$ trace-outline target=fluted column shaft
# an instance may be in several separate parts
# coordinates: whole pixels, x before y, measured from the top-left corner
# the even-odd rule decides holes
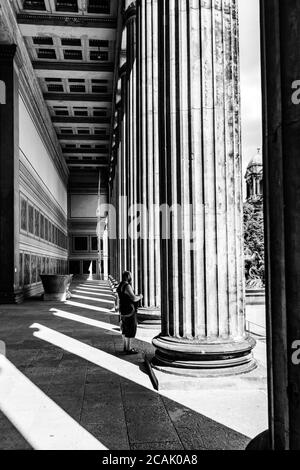
[[[108,280],[108,258],[109,260],[108,254],[109,250],[108,241],[108,237],[107,222],[106,224],[103,235],[103,276],[104,280]],[[115,266],[115,269],[117,273],[117,266]]]
[[[120,280],[122,272],[127,268],[128,253],[127,248],[128,229],[127,212],[127,203],[126,199],[127,195],[127,179],[126,156],[126,130],[127,126],[126,119],[127,121],[126,110],[127,95],[126,74],[126,64],[123,64],[120,70],[121,86],[121,104],[119,120],[120,118],[120,133],[119,156],[118,164],[120,179],[119,186],[120,184],[120,198],[118,204],[120,207],[120,238],[121,236],[120,245]]]
[[[162,319],[162,335],[155,340],[157,363],[182,367],[225,367],[233,366],[250,367],[253,343],[245,334],[245,322],[243,286],[242,188],[240,150],[239,56],[238,45],[238,26],[236,0],[167,0],[158,2],[159,56],[160,176],[161,204],[173,209],[170,216],[167,210],[162,212],[161,275],[163,281],[161,301]]]
[[[138,201],[137,194],[137,141],[136,128],[137,114],[136,71],[136,11],[135,2],[125,2],[130,4],[125,12],[125,24],[127,36],[126,83],[126,102],[125,106],[126,122],[126,165],[127,187],[128,232],[127,247],[127,269],[132,272],[133,280],[133,286],[136,290],[138,278],[138,254],[137,231],[137,223],[134,208]]]
[[[121,194],[121,176],[120,153],[120,136],[121,118],[121,114],[120,110],[121,106],[121,102],[119,102],[116,107],[115,138],[115,150],[113,155],[115,167],[116,195],[116,206],[115,208],[116,212],[115,216],[116,220],[116,242],[117,246],[116,253],[116,279],[120,279],[121,275],[121,252],[122,246],[121,217],[122,217],[121,210],[120,202]]]
[[[126,160],[125,143],[125,124],[124,107],[126,99],[126,63],[119,68],[119,86],[118,90],[119,94],[119,100],[116,105],[115,126],[114,132],[115,138],[115,162],[116,206],[116,229],[117,249],[115,255],[117,260],[116,277],[117,281],[121,279],[123,270],[127,264],[126,259],[127,250],[126,249],[127,242],[126,235],[127,209],[126,199],[126,179],[125,164]]]
[[[103,244],[102,249],[102,275],[104,275],[104,256],[108,257],[107,264],[109,267],[109,272],[114,278],[118,278],[118,273],[117,256],[116,256],[118,245],[118,241],[115,235],[116,233],[116,229],[115,225],[116,221],[109,217],[108,225],[107,229],[108,231],[107,238],[107,253],[104,252],[104,234],[103,232],[102,241]],[[114,167],[114,171],[111,177],[109,189],[109,199],[111,206],[115,208],[117,205],[117,187],[116,170]],[[112,151],[115,152],[115,149]]]
[[[159,213],[157,209],[159,205],[159,155],[158,132],[158,35],[157,12],[157,0],[140,0],[137,17],[138,21],[138,91],[139,105],[138,134],[140,171],[139,178],[139,184],[140,202],[145,210],[142,212],[141,229],[140,268],[140,288],[143,295],[143,306],[147,309],[142,311],[145,315],[152,310],[159,315],[160,297],[160,253],[159,230]]]
[[[116,209],[117,213],[116,217],[117,221],[117,229],[116,233],[117,241],[117,275],[116,279],[121,279],[122,267],[122,208],[120,203],[121,199],[122,191],[122,172],[121,157],[122,159],[121,150],[121,145],[120,138],[122,118],[121,117],[121,103],[117,108],[117,129],[118,143],[116,153],[116,174],[117,196],[117,204]]]

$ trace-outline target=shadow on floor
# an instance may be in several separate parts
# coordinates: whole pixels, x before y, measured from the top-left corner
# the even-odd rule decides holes
[[[103,296],[100,303],[95,293],[87,294],[88,289],[99,289],[98,293],[111,294],[110,289],[103,283],[82,281],[72,285],[71,291],[79,294],[80,298],[73,296],[70,302],[55,304],[30,300],[19,306],[0,307],[0,339],[7,343],[7,359],[43,393],[55,403],[59,410],[64,410],[73,420],[110,450],[132,449],[161,450],[185,449],[190,450],[244,449],[250,440],[245,436],[186,407],[155,392],[143,366],[143,352],[153,354],[153,346],[147,341],[135,340],[134,346],[142,352],[137,356],[123,356],[122,351],[122,338],[118,330],[118,316],[109,310],[113,307]],[[0,449],[31,449],[30,436],[24,439],[18,429],[18,419],[12,424],[2,412],[0,418]],[[39,417],[41,432],[47,433],[47,422],[41,409]],[[0,382],[6,379],[0,368]],[[24,408],[20,413],[30,412]],[[4,408],[0,401],[0,410]]]

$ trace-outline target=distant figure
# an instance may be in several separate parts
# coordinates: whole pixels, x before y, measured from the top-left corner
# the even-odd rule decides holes
[[[117,291],[119,298],[119,307],[121,318],[121,328],[122,334],[124,338],[124,352],[127,354],[136,354],[139,352],[133,348],[131,350],[131,338],[134,338],[136,336],[137,324],[137,308],[138,302],[144,297],[141,295],[136,296],[134,293],[131,285],[132,281],[132,277],[131,272],[125,271],[122,276],[122,282],[118,285]]]
[[[93,280],[93,262],[91,262],[89,268],[89,275],[88,280]]]

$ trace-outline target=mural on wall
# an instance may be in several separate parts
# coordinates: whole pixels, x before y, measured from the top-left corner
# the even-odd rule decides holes
[[[23,263],[24,257],[22,253],[20,253],[19,256],[19,285],[22,285],[23,281]]]
[[[21,222],[21,229],[25,231],[27,231],[27,201],[23,199],[21,199],[21,214],[20,218]]]
[[[35,236],[39,237],[40,231],[40,220],[39,211],[35,209]]]
[[[35,207],[23,197],[21,197],[20,210],[20,225],[21,231],[27,232],[28,235],[32,235],[42,240],[53,244],[58,247],[63,249],[67,249],[67,237],[65,233],[55,225],[43,214],[42,214],[38,208],[33,208]]]
[[[20,286],[24,287],[39,283],[40,281],[39,274],[66,274],[68,271],[68,261],[64,259],[44,257],[30,253],[20,252]]]
[[[40,238],[44,239],[45,237],[45,219],[43,215],[41,213],[40,220]]]
[[[24,286],[29,285],[31,284],[30,265],[30,254],[26,253],[24,255],[24,274],[21,273],[21,282],[20,284],[21,286],[26,285]],[[21,254],[22,256],[22,253]]]
[[[31,202],[26,197],[21,194],[20,203],[20,231],[25,235],[36,239],[45,243],[54,245],[56,248],[67,249],[67,235],[57,226]],[[66,274],[68,271],[68,265],[67,256],[64,258],[56,258],[48,256],[42,256],[36,253],[30,253],[21,250],[20,255],[20,270],[19,277],[20,287],[29,287],[41,282],[39,274]]]
[[[28,207],[28,229],[29,233],[34,234],[34,210],[33,206],[29,204]]]
[[[48,221],[49,220],[45,219],[45,240],[47,241],[49,240],[48,229]]]

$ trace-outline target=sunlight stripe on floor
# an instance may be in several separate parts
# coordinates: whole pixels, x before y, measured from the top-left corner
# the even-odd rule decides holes
[[[72,294],[72,298],[84,300],[91,300],[97,302],[107,303],[114,304],[114,302],[106,300],[105,298],[105,300],[94,298],[90,298],[92,297],[85,296],[74,294]]]
[[[100,297],[102,298],[103,302],[112,303],[114,303],[114,296],[112,295],[95,292],[79,289],[74,289],[72,290],[72,294],[74,297],[73,292],[80,294],[95,296]],[[92,297],[91,297],[92,299],[94,298]]]
[[[109,309],[102,308],[94,305],[84,304],[85,303],[76,302],[68,300],[63,304],[70,306],[79,308],[84,309],[91,310],[103,313],[109,315],[117,315],[115,312]]]
[[[96,320],[79,315],[52,308],[50,310],[53,314],[55,316],[80,323],[88,325],[97,327],[107,331],[110,331],[116,334],[121,334],[121,332],[115,329],[119,327],[116,325],[109,324],[98,320]]]
[[[0,355],[0,408],[3,413],[32,447],[37,450],[106,450],[106,447],[93,436],[71,417],[24,375],[6,358]]]
[[[136,364],[127,361],[93,347],[82,342],[37,323],[35,323],[29,328],[38,330],[32,334],[36,337],[62,349],[80,357],[108,371],[142,386],[156,393],[154,390],[148,375],[140,370],[140,363]]]

